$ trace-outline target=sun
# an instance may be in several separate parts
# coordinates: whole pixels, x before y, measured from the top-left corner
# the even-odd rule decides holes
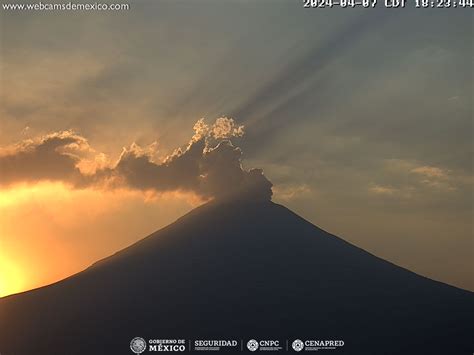
[[[25,288],[24,276],[20,268],[1,254],[0,255],[0,298],[5,296],[23,291]]]

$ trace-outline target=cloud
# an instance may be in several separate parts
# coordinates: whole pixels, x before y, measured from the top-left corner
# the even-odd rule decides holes
[[[160,161],[155,161],[158,146],[156,142],[144,148],[134,143],[123,150],[116,164],[109,163],[107,156],[92,149],[85,138],[71,131],[53,133],[35,140],[28,140],[11,147],[0,149],[0,185],[9,185],[20,182],[33,183],[41,181],[60,181],[77,188],[92,186],[109,189],[127,187],[133,189],[158,192],[183,191],[192,192],[205,199],[237,199],[270,200],[272,195],[272,184],[264,175],[261,169],[244,169],[241,162],[242,156],[241,150],[232,144],[231,139],[244,136],[244,127],[235,123],[232,118],[220,117],[213,124],[207,125],[202,118],[194,126],[194,134],[186,147],[177,149]]]
[[[421,166],[411,170],[412,174],[413,173],[424,175],[428,177],[435,178],[447,178],[447,173],[442,169],[437,167],[431,166]]]
[[[423,164],[417,161],[398,159],[387,159],[384,164],[384,169],[392,175],[402,177],[413,184],[422,184],[434,187],[444,186],[448,187],[449,185],[461,183],[463,176],[462,172],[455,172],[448,169],[437,166]]]
[[[388,159],[383,162],[382,168],[378,174],[376,180],[369,185],[368,189],[371,194],[380,196],[422,200],[427,201],[433,201],[446,203],[448,198],[452,201],[455,199],[460,201],[465,199],[461,191],[471,191],[474,183],[472,175],[460,170],[456,170],[445,167],[432,165],[422,162],[414,160],[394,159]]]
[[[391,195],[395,194],[397,190],[391,187],[386,186],[374,185],[369,188],[369,192],[370,191],[376,194],[387,195]]]
[[[0,185],[9,185],[19,182],[53,181],[58,180],[65,181],[77,185],[83,184],[84,176],[76,165],[81,161],[81,157],[91,151],[86,139],[78,135],[71,131],[64,131],[50,134],[35,140],[26,140],[20,143],[10,147],[0,149]]]
[[[388,186],[373,184],[370,185],[368,189],[370,193],[379,196],[394,198],[401,199],[409,199],[414,197],[415,189],[413,186],[399,186],[401,187]]]
[[[305,184],[282,184],[277,186],[279,187],[275,189],[275,197],[284,201],[288,201],[304,197],[308,197],[308,195],[314,195],[315,191],[309,185]]]

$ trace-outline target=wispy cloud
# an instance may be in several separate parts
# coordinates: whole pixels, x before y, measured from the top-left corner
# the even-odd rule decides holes
[[[414,168],[410,171],[413,173],[422,175],[433,178],[439,178],[444,179],[448,178],[448,173],[444,170],[438,167],[430,166],[421,166],[419,167]]]

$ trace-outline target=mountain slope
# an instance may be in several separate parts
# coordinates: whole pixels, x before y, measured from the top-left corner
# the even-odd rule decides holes
[[[47,354],[131,354],[128,343],[135,335],[147,338],[237,338],[284,338],[343,339],[346,345],[339,351],[351,354],[470,354],[474,351],[470,337],[474,332],[472,318],[474,309],[473,294],[420,276],[376,257],[314,226],[282,206],[270,202],[260,203],[207,204],[196,209],[172,224],[114,255],[63,281],[40,289],[0,299],[0,351],[2,355]]]

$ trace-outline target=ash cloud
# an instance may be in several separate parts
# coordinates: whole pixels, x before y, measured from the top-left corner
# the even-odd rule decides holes
[[[117,163],[106,165],[103,154],[98,154],[89,145],[85,138],[70,131],[54,133],[35,140],[24,141],[12,147],[0,150],[0,186],[10,185],[21,182],[32,183],[46,180],[64,182],[76,188],[90,187],[111,188],[125,187],[139,190],[160,192],[177,191],[193,192],[205,199],[217,199],[270,200],[272,195],[272,185],[260,169],[245,170],[242,166],[242,151],[233,144],[231,140],[244,135],[244,127],[236,124],[233,119],[222,117],[209,126],[202,118],[194,126],[194,134],[186,147],[177,149],[161,161],[155,161],[156,144],[143,148],[134,143],[128,148],[124,148]]]
[[[0,149],[0,185],[6,186],[21,182],[32,183],[45,180],[54,181],[64,181],[76,185],[83,184],[85,177],[81,172],[78,166],[81,161],[80,154],[90,149],[86,139],[78,135],[71,131],[64,131],[50,134],[35,140],[26,140],[11,147]]]

